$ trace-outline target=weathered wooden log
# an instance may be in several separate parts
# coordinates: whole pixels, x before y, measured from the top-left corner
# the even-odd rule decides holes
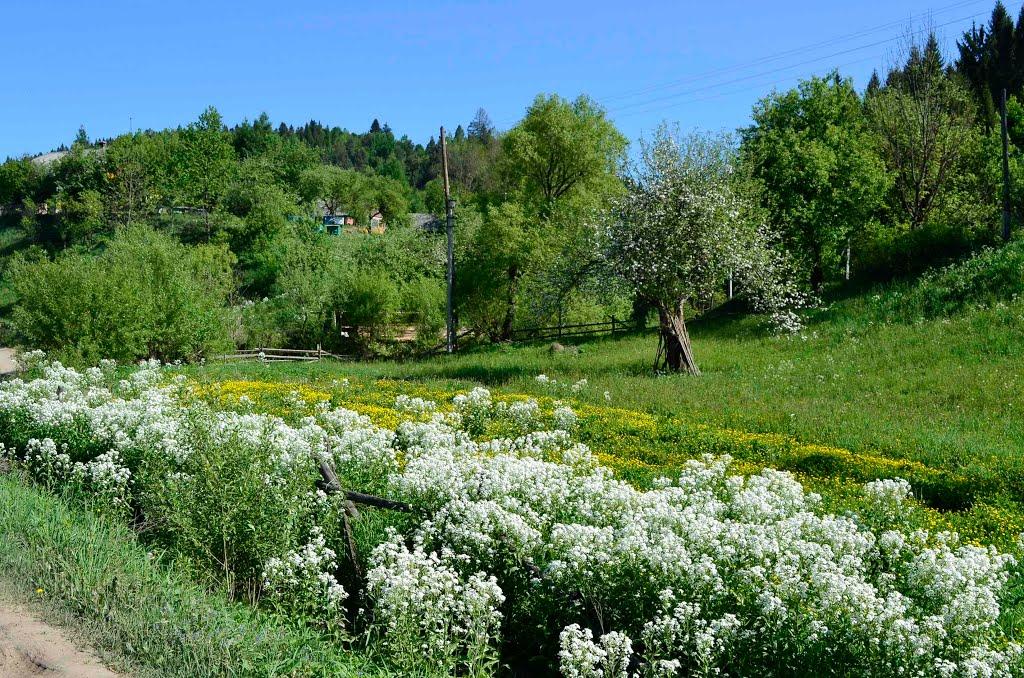
[[[350,502],[372,506],[379,508],[409,513],[413,512],[413,508],[409,504],[350,490],[344,490],[332,466],[326,461],[320,461],[319,468],[322,480],[317,483],[318,487],[328,494],[343,492]]]

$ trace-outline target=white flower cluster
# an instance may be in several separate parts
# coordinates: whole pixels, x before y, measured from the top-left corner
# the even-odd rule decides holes
[[[433,401],[426,400],[419,397],[410,397],[403,394],[396,397],[394,409],[399,412],[403,413],[420,415],[433,413],[437,408],[437,404]]]
[[[27,441],[25,456],[26,462],[36,477],[48,486],[53,486],[70,476],[74,467],[70,457],[67,453],[67,445],[63,444],[59,449],[55,441],[50,438],[38,439],[32,438]]]
[[[299,611],[317,617],[325,623],[342,627],[344,620],[344,603],[349,595],[333,575],[337,567],[336,553],[327,546],[322,530],[314,527],[309,543],[280,557],[270,558],[264,569],[264,591],[271,600],[286,610]]]
[[[112,449],[87,462],[75,462],[71,475],[92,498],[98,501],[100,507],[109,507],[117,512],[130,510],[130,487],[131,471],[123,463],[120,454],[116,449]]]
[[[631,640],[617,631],[602,635],[596,644],[593,639],[593,632],[588,628],[582,630],[578,624],[571,624],[560,633],[560,669],[564,678],[627,678],[630,660],[633,654]]]
[[[476,387],[468,394],[459,394],[453,399],[454,415],[438,421],[464,430],[474,436],[480,436],[488,430],[488,424],[495,423],[512,435],[527,435],[533,432],[553,429],[571,432],[575,431],[578,421],[577,417],[570,407],[558,402],[549,419],[545,416],[538,402],[532,398],[510,402],[494,401],[489,390],[482,387]],[[549,383],[557,383],[550,379]]]
[[[869,482],[864,485],[864,493],[874,514],[888,523],[897,522],[902,514],[906,501],[912,497],[912,489],[910,483],[900,477],[890,479],[882,479]]]
[[[551,392],[568,392],[574,394],[578,394],[584,391],[588,388],[589,383],[586,378],[582,378],[571,384],[566,384],[558,381],[545,374],[540,374],[535,377],[536,383]]]
[[[393,661],[401,668],[429,667],[440,675],[454,675],[462,670],[472,676],[495,663],[493,643],[501,622],[500,606],[504,601],[504,596],[494,577],[479,571],[464,579],[459,573],[458,557],[446,549],[440,556],[437,552],[425,552],[419,543],[411,551],[393,534],[390,539],[377,547],[371,559],[375,565],[368,573],[368,593],[375,603],[374,614],[384,631],[384,643]]]
[[[507,563],[532,563],[542,574],[524,590],[505,589],[508,596],[548,597],[553,608],[566,591],[575,591],[581,616],[596,608],[618,620],[619,630],[643,639],[647,669],[679,665],[684,671],[742,670],[741,658],[780,652],[773,660],[797,666],[810,659],[870,674],[902,670],[908,675],[929,675],[949,664],[961,670],[982,657],[995,676],[1008,673],[1021,654],[1018,645],[991,640],[999,635],[999,595],[1006,582],[1010,557],[989,549],[959,545],[952,536],[924,536],[889,545],[853,518],[819,514],[817,496],[809,494],[789,474],[770,470],[749,478],[727,476],[727,460],[692,461],[677,480],[643,493],[611,477],[582,447],[572,446],[553,462],[550,448],[539,455],[529,446],[474,442],[464,433],[431,423],[416,425],[416,444],[408,449],[406,466],[390,483],[395,492],[434,515],[420,530],[420,538],[470,556],[475,567],[500,569]],[[869,491],[896,500],[907,495],[899,481],[891,485],[872,485]]]

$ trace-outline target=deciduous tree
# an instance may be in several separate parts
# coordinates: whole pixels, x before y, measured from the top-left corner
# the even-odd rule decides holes
[[[721,137],[693,135],[681,138],[662,126],[651,143],[643,144],[640,163],[630,172],[627,196],[618,201],[605,226],[606,255],[611,266],[633,287],[637,295],[659,311],[660,343],[655,368],[699,374],[684,318],[687,303],[711,298],[731,272],[742,281],[757,309],[773,312],[778,323],[792,327],[798,321],[789,308],[802,299],[787,273],[783,255],[772,247],[772,237],[766,226],[756,218],[754,205],[738,188],[733,178],[734,152],[730,144]]]

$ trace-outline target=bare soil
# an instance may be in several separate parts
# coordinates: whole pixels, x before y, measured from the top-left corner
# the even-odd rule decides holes
[[[0,676],[12,678],[39,676],[65,676],[71,678],[117,678],[118,674],[113,673],[102,664],[93,653],[76,646],[63,631],[42,621],[23,606],[0,600]]]
[[[12,373],[16,370],[17,366],[15,358],[15,349],[11,348],[0,348],[0,375]]]

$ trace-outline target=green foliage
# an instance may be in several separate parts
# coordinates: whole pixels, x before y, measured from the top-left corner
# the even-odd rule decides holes
[[[525,203],[540,215],[548,215],[557,201],[582,191],[607,190],[609,182],[613,184],[628,143],[594,101],[583,95],[571,103],[556,95],[538,95],[521,122],[504,136],[502,142],[503,155],[500,169],[507,185],[521,192]]]
[[[851,236],[873,218],[880,207],[889,182],[885,166],[874,151],[860,99],[850,79],[841,79],[837,71],[828,76],[802,81],[797,88],[765,98],[754,107],[754,124],[743,131],[743,158],[747,167],[763,188],[762,197],[772,221],[782,232],[789,248],[802,264],[806,279],[818,287],[828,272],[838,272],[840,256]]]
[[[336,303],[345,324],[358,328],[362,334],[361,339],[368,342],[380,339],[384,324],[389,322],[394,312],[398,310],[399,302],[399,287],[384,269],[358,268],[347,273],[340,281]]]
[[[399,306],[401,313],[405,314],[415,328],[417,345],[421,348],[428,349],[437,346],[442,339],[442,331],[445,327],[445,316],[446,292],[444,282],[440,278],[417,277],[404,284],[401,290]]]
[[[984,249],[966,260],[927,272],[914,282],[902,285],[885,296],[882,304],[885,317],[912,320],[923,318],[931,319],[950,316],[972,307],[980,307],[1009,302],[1024,296],[1024,242],[1018,240],[1004,247]]]
[[[175,149],[171,161],[175,171],[178,197],[185,204],[211,212],[220,204],[234,168],[234,154],[229,135],[224,129],[221,115],[211,106],[201,114],[198,120],[187,127],[180,133],[180,140]]]
[[[65,252],[51,261],[37,256],[17,256],[10,264],[6,275],[18,302],[9,324],[21,345],[46,350],[72,363],[94,363],[104,357],[130,361],[142,358],[194,359],[226,350],[229,346],[224,307],[231,284],[231,254],[222,248],[191,249],[147,228],[131,228],[117,235],[103,253],[95,256],[78,252]]]
[[[329,319],[337,268],[337,263],[332,260],[326,236],[313,233],[297,234],[282,242],[283,252],[275,286],[276,298],[280,309],[279,322],[280,329],[298,346],[311,346],[317,343],[328,343],[323,341],[324,328]]]
[[[0,165],[0,206],[5,207],[16,205],[26,198],[32,196],[40,179],[38,167],[27,158],[10,159]]]
[[[923,53],[917,44],[911,42],[906,64],[902,69],[891,74],[885,88],[866,100],[866,107],[880,153],[893,176],[890,209],[896,219],[907,222],[911,228],[919,228],[931,218],[935,210],[943,208],[953,176],[964,169],[964,161],[976,141],[977,131],[974,127],[974,112],[969,93],[958,80],[942,69],[942,61],[933,35]]]

